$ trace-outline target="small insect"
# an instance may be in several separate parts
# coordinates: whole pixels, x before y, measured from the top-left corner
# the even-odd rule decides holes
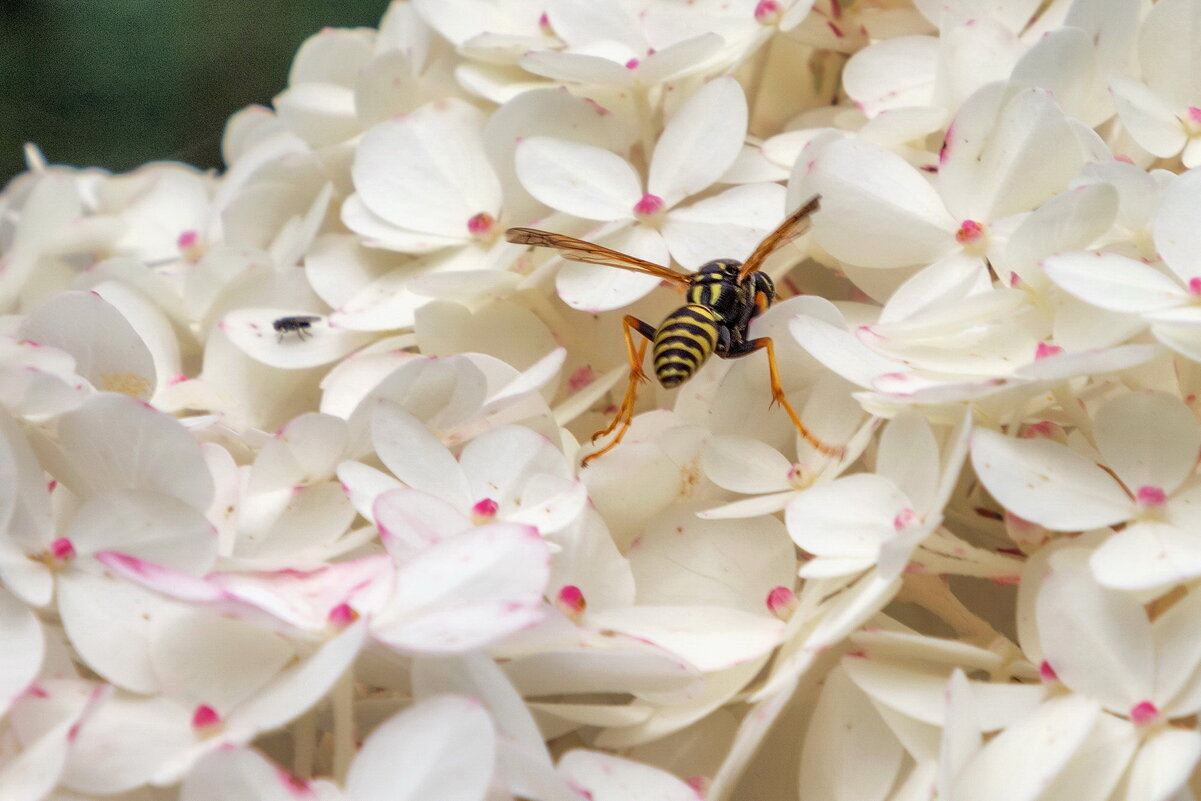
[[[816,197],[797,210],[759,244],[743,264],[730,258],[710,261],[690,276],[604,247],[563,235],[529,228],[510,228],[505,235],[509,242],[556,249],[564,259],[614,267],[657,277],[684,291],[686,304],[667,316],[658,329],[629,314],[623,318],[623,329],[631,371],[626,393],[611,423],[591,437],[593,441],[617,431],[611,442],[582,460],[584,466],[617,446],[631,425],[638,384],[646,380],[642,365],[648,343],[652,344],[654,375],[665,389],[677,386],[691,378],[713,353],[722,358],[736,358],[766,349],[773,402],[782,405],[802,437],[817,450],[828,455],[841,454],[841,448],[828,445],[810,433],[784,395],[771,337],[748,338],[750,322],[768,308],[775,298],[774,283],[760,269],[767,257],[780,247],[807,232],[811,216],[819,207],[820,197]],[[633,335],[634,331],[644,338],[636,347]]]
[[[277,341],[281,342],[286,333],[295,332],[300,340],[304,340],[306,333],[312,337],[311,328],[312,324],[321,320],[320,316],[303,315],[283,317],[276,320],[272,323],[273,328],[279,335]]]

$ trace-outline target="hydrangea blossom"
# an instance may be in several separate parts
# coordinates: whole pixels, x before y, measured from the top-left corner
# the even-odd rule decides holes
[[[878,801],[1187,801],[1201,792],[1201,540],[1198,533],[1201,367],[1197,50],[1201,1],[717,0],[394,0],[375,29],[323,30],[304,42],[275,101],[230,116],[217,173],[159,161],[124,174],[53,165],[31,144],[27,169],[0,191],[0,505],[0,797],[25,800],[109,797],[193,801],[424,799]],[[587,438],[614,418],[636,342],[621,339],[625,315],[655,324],[684,302],[655,276],[573,262],[505,241],[509,225],[582,238],[689,275],[710,259],[744,259],[793,210],[818,197],[811,233],[776,249],[763,266],[778,301],[746,325],[748,338],[772,338],[783,389],[831,454],[814,447],[770,407],[765,354],[711,359],[678,389],[645,388],[622,443],[582,468]]]

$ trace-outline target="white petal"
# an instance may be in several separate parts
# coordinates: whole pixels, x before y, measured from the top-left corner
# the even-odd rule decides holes
[[[1156,487],[1169,494],[1174,493],[1190,474],[1201,450],[1201,426],[1186,405],[1175,396],[1162,392],[1144,391],[1125,394],[1108,400],[1097,412],[1094,419],[1096,442],[1105,462],[1133,492],[1144,486]]]
[[[483,116],[480,111],[461,100],[450,98],[425,105],[406,117],[381,123],[363,135],[357,148],[352,171],[355,188],[371,210],[393,224],[442,236],[465,236],[469,219],[483,211],[498,217],[501,201],[501,187],[484,153],[481,131]]]
[[[843,73],[843,86],[847,93],[870,118],[887,109],[929,106],[933,104],[934,83],[938,57],[938,39],[931,36],[901,36],[874,43],[854,54],[846,64]]]
[[[717,33],[709,31],[687,39],[680,40],[647,55],[636,71],[638,81],[644,85],[666,82],[685,77],[699,72],[713,62],[714,53],[720,52],[725,43]]]
[[[1129,518],[1134,512],[1132,503],[1109,474],[1085,457],[1055,442],[1043,439],[1016,440],[993,431],[979,429],[972,435],[971,458],[978,476],[992,495],[1009,510],[1023,518],[1056,530],[1084,530],[1112,524]]]
[[[426,700],[384,722],[368,738],[357,755],[346,781],[347,794],[357,801],[423,801],[432,797],[449,801],[483,801],[492,778],[492,767],[496,757],[496,734],[490,717],[479,702],[461,696],[443,695]]]
[[[522,184],[536,199],[557,210],[589,220],[609,221],[632,218],[634,207],[642,196],[641,182],[638,175],[625,159],[608,150],[586,144],[537,136],[519,142],[515,152],[515,167]]]
[[[1155,246],[1166,264],[1184,284],[1201,275],[1201,258],[1194,249],[1201,246],[1201,238],[1189,223],[1201,212],[1196,196],[1201,186],[1201,172],[1190,171],[1172,181],[1163,192],[1160,204],[1152,221]]]
[[[1154,653],[1150,626],[1142,606],[1129,594],[1103,588],[1096,583],[1088,566],[1088,551],[1082,548],[1070,548],[1054,553],[1049,561],[1051,569],[1044,579],[1038,593],[1036,608],[1039,635],[1048,661],[1060,680],[1075,691],[1098,701],[1119,714],[1127,714],[1138,703],[1154,698]]]
[[[417,231],[394,224],[370,209],[361,195],[356,193],[348,198],[342,205],[340,217],[344,225],[357,235],[363,246],[414,254],[426,254],[445,248],[463,245],[469,232],[460,235],[448,234],[436,234],[423,231]]]
[[[1183,788],[1201,756],[1201,733],[1173,728],[1165,728],[1150,736],[1139,750],[1132,763],[1127,788],[1127,798],[1145,799],[1149,801],[1166,801]]]
[[[775,228],[783,218],[785,189],[776,183],[738,185],[687,206],[672,209],[668,214],[661,230],[673,257],[686,268],[694,269],[715,258],[746,259],[763,238]]]
[[[955,200],[948,198],[947,205],[961,219],[992,220],[1032,209],[1064,189],[1084,163],[1083,155],[1066,117],[1045,90],[1032,89],[1019,92],[1003,106],[983,140],[969,142],[964,139],[969,133],[960,134],[960,126],[971,127],[977,122],[962,120],[963,111],[951,126],[957,137],[949,137],[940,176],[962,171],[973,174],[977,183],[968,196]]]
[[[214,528],[199,511],[173,496],[160,493],[134,490],[113,490],[96,496],[84,503],[65,532],[80,556],[103,550],[114,550],[197,576],[208,573],[216,559],[218,542]]]
[[[643,297],[660,284],[660,280],[654,276],[635,273],[606,266],[570,262],[563,265],[556,278],[556,288],[561,299],[573,308],[592,313],[623,307]],[[661,265],[669,263],[668,251],[660,232],[648,227],[636,225],[623,229],[601,239],[598,243],[615,250]]]
[[[431,545],[471,528],[472,522],[453,505],[430,493],[403,487],[379,494],[373,506],[373,516],[380,531],[380,537],[388,551],[398,562],[410,558]]]
[[[1168,104],[1146,85],[1128,76],[1116,74],[1109,77],[1110,92],[1116,109],[1124,126],[1138,145],[1154,155],[1169,157],[1179,153],[1188,138],[1181,122]]]
[[[160,691],[160,684],[149,658],[149,637],[154,620],[169,608],[168,602],[147,590],[124,581],[79,570],[72,570],[60,576],[57,589],[58,608],[69,640],[89,667],[112,683],[135,692],[152,693]],[[120,647],[114,648],[113,643],[120,643]]]
[[[437,437],[413,415],[396,403],[380,399],[375,404],[372,419],[372,441],[382,461],[404,484],[436,496],[461,509],[473,503],[470,486],[458,463]]]
[[[290,666],[276,676],[267,686],[229,716],[228,723],[230,730],[248,738],[260,732],[273,730],[298,717],[322,699],[354,661],[365,642],[367,629],[365,621],[360,620],[330,639],[307,658]]]
[[[1201,643],[1190,634],[1201,612],[1201,594],[1189,593],[1154,621],[1152,628],[1156,654],[1156,697],[1165,701],[1164,706],[1170,718],[1191,714],[1196,711],[1201,684],[1197,676],[1197,668],[1201,661]]]
[[[604,57],[580,53],[560,52],[544,50],[527,53],[520,58],[519,64],[525,71],[557,80],[568,82],[606,86],[620,86],[631,83],[633,79],[631,71],[621,64]]]
[[[541,599],[550,573],[547,547],[534,528],[505,524],[492,524],[453,537],[429,548],[401,566],[397,579],[397,590],[388,608],[375,623],[374,635],[381,641],[404,652],[443,654],[461,652],[483,647],[534,623],[542,617]]]
[[[1014,67],[1010,84],[1017,87],[1040,87],[1050,91],[1059,105],[1070,116],[1081,120],[1090,126],[1097,126],[1113,115],[1113,107],[1107,96],[1106,87],[1097,63],[1092,35],[1075,27],[1065,27],[1050,32],[1039,39]]]
[[[1139,744],[1140,736],[1136,728],[1126,720],[1103,715],[1097,719],[1096,726],[1056,778],[1040,797],[1040,801],[1104,801],[1111,798]]]
[[[25,318],[19,329],[19,337],[58,348],[75,357],[76,371],[99,389],[121,393],[145,400],[149,399],[156,388],[158,379],[152,354],[132,325],[117,309],[94,292],[61,292],[41,305]]]
[[[954,782],[952,797],[980,801],[1035,801],[1087,739],[1097,720],[1099,710],[1093,702],[1084,697],[1072,695],[1052,700],[1042,706],[1038,713],[1003,731],[972,759]],[[1012,765],[1022,765],[1021,771],[1012,771]],[[1005,781],[997,781],[998,775],[1007,777]]]
[[[131,488],[171,494],[198,509],[207,508],[214,492],[213,482],[198,443],[177,420],[129,397],[102,393],[91,398],[79,409],[59,419],[59,435],[61,446],[71,459],[72,475],[59,477],[78,494],[84,497],[111,489]]]
[[[1135,313],[1172,308],[1186,302],[1188,297],[1184,289],[1177,283],[1154,268],[1119,254],[1098,251],[1051,255],[1042,264],[1049,278],[1067,292],[1090,304],[1118,312]]]
[[[653,767],[596,751],[572,750],[561,758],[558,769],[574,787],[594,801],[699,801],[700,795],[696,790],[668,773]]]
[[[622,609],[602,610],[588,616],[590,623],[644,640],[681,656],[700,670],[706,672],[723,670],[766,654],[782,640],[784,628],[783,622],[763,614],[752,614],[734,609],[715,606],[635,606]]]
[[[337,468],[337,477],[350,500],[360,514],[369,521],[375,522],[373,507],[377,498],[388,491],[402,486],[398,481],[380,470],[358,462],[342,462]]]
[[[910,505],[908,499],[886,478],[872,474],[857,474],[826,484],[816,485],[801,493],[790,503],[786,512],[786,520],[791,538],[805,551],[820,556],[864,558],[873,559],[878,555],[881,543],[896,535],[898,515]]]
[[[957,18],[951,15],[940,24],[938,78],[936,85],[936,99],[949,108],[963,110],[971,101],[971,95],[991,82],[999,83],[1008,79],[1013,67],[1026,48],[1012,29],[999,23],[992,13],[974,15],[968,12]]]
[[[268,366],[287,369],[301,369],[319,366],[338,360],[371,341],[370,335],[333,325],[329,318],[293,309],[269,308],[244,308],[228,313],[219,324],[232,343],[252,358]],[[298,330],[276,330],[277,320],[285,324],[291,317],[319,317],[308,322],[305,328]]]
[[[208,610],[184,609],[161,616],[154,629],[150,644],[150,657],[165,694],[178,702],[192,706],[206,703],[223,715],[256,692],[297,657],[296,649],[283,638],[266,635],[261,628],[252,624],[211,614]]]
[[[747,493],[762,493],[783,491],[791,488],[790,477],[794,466],[782,454],[761,441],[745,437],[725,436],[716,436],[708,439],[703,447],[701,465],[707,477],[719,486],[734,492]]]
[[[552,572],[547,590],[547,597],[555,597],[563,586],[572,585],[580,589],[590,609],[601,609],[613,606],[619,607],[633,605],[635,596],[635,582],[629,560],[619,552],[602,517],[595,510],[587,509],[572,524],[548,537],[548,541],[561,547],[552,562]]]
[[[1148,11],[1140,27],[1138,47],[1140,64],[1149,86],[1172,107],[1180,108],[1197,104],[1197,78],[1190,72],[1200,57],[1197,32],[1201,29],[1201,11],[1192,2],[1173,0],[1161,6]]]
[[[0,797],[30,801],[39,801],[49,795],[59,783],[81,724],[108,693],[108,688],[97,688],[88,701],[78,707],[67,718],[43,733],[32,742],[28,742],[19,754],[10,754],[10,758],[0,770]]]
[[[5,590],[0,590],[0,630],[5,631],[6,647],[0,655],[0,713],[6,713],[13,703],[22,695],[37,676],[42,666],[45,648],[45,639],[42,628],[32,611]]]
[[[1048,255],[1087,248],[1107,232],[1115,220],[1119,206],[1119,193],[1111,184],[1095,183],[1077,187],[1051,199],[1027,216],[1010,237],[1000,258],[989,256],[1000,276],[1005,276],[1004,270],[1008,270],[1032,284],[1037,280],[1036,267]]]
[[[1192,532],[1175,525],[1151,521],[1138,521],[1110,537],[1093,555],[1090,562],[1097,581],[1109,588],[1129,591],[1162,588],[1188,581],[1201,574],[1201,544]]]
[[[923,515],[941,510],[932,508],[940,473],[940,458],[938,444],[925,417],[915,412],[902,412],[889,422],[880,438],[876,469],[878,475],[891,481],[908,500],[912,508]]]
[[[843,140],[832,144],[822,151],[813,174],[816,189],[822,194],[822,209],[814,218],[814,236],[819,244],[837,258],[856,264],[872,267],[898,267],[935,260],[953,247],[952,232],[955,226],[938,195],[918,172],[896,155],[865,143]]]
[[[835,669],[826,679],[801,749],[800,798],[820,798],[832,801],[850,801],[854,799],[884,799],[895,781],[904,753],[900,743],[881,719],[871,702],[847,677],[843,670]],[[861,770],[863,765],[872,765],[872,770]]]
[[[696,519],[691,507],[685,506],[655,517],[627,552],[638,588],[638,603],[656,605],[708,605],[732,607],[753,614],[765,614],[768,594],[779,585],[791,586],[796,564],[793,547],[779,521],[768,517],[737,522]]]
[[[658,140],[651,161],[647,186],[650,193],[661,197],[669,209],[684,198],[708,187],[732,164],[742,146],[747,126],[747,103],[742,87],[731,76],[711,81],[700,88],[671,117]]]
[[[905,370],[902,362],[890,360],[869,349],[849,331],[813,317],[799,316],[790,323],[790,332],[806,350],[824,365],[847,380],[866,388],[871,388],[878,376],[893,374],[903,375]]]
[[[287,773],[256,751],[246,748],[229,747],[213,751],[198,761],[183,779],[179,797],[180,801],[296,801],[299,787],[311,791],[306,783]]]

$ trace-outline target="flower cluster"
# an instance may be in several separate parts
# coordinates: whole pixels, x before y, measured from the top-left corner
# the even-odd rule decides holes
[[[0,799],[166,800],[803,801],[1188,801],[1201,786],[1201,170],[1201,0],[695,0],[394,0],[376,29],[324,30],[301,46],[282,94],[228,120],[219,175],[161,162],[122,175],[48,165],[36,147],[0,202]],[[810,232],[777,248],[762,266],[778,296],[744,334],[773,344],[738,359],[711,358],[679,389],[627,380],[640,339],[685,302],[661,276],[577,261],[505,240],[514,225],[576,237],[689,276],[713,258],[745,260],[789,215],[817,196]],[[810,437],[773,405],[769,356]],[[633,424],[589,445],[588,436],[630,410]],[[617,433],[621,443],[580,467]]]

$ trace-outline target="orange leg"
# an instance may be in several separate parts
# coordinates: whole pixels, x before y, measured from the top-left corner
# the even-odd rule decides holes
[[[622,439],[632,423],[633,410],[637,399],[637,385],[648,380],[641,366],[649,343],[653,338],[656,329],[630,315],[623,317],[623,330],[630,367],[630,374],[625,395],[613,419],[608,426],[592,435],[592,442],[617,430],[616,435],[611,442],[599,450],[585,457],[581,462],[581,466],[585,467],[593,460],[612,450]],[[645,338],[639,345],[635,345],[632,334],[635,330]]]
[[[841,446],[828,445],[809,431],[787,399],[781,385],[772,339],[768,337],[763,337],[746,342],[747,352],[763,349],[767,351],[772,397],[772,403],[779,403],[786,411],[801,436],[814,448],[825,455],[837,457],[842,456],[845,451]]]

